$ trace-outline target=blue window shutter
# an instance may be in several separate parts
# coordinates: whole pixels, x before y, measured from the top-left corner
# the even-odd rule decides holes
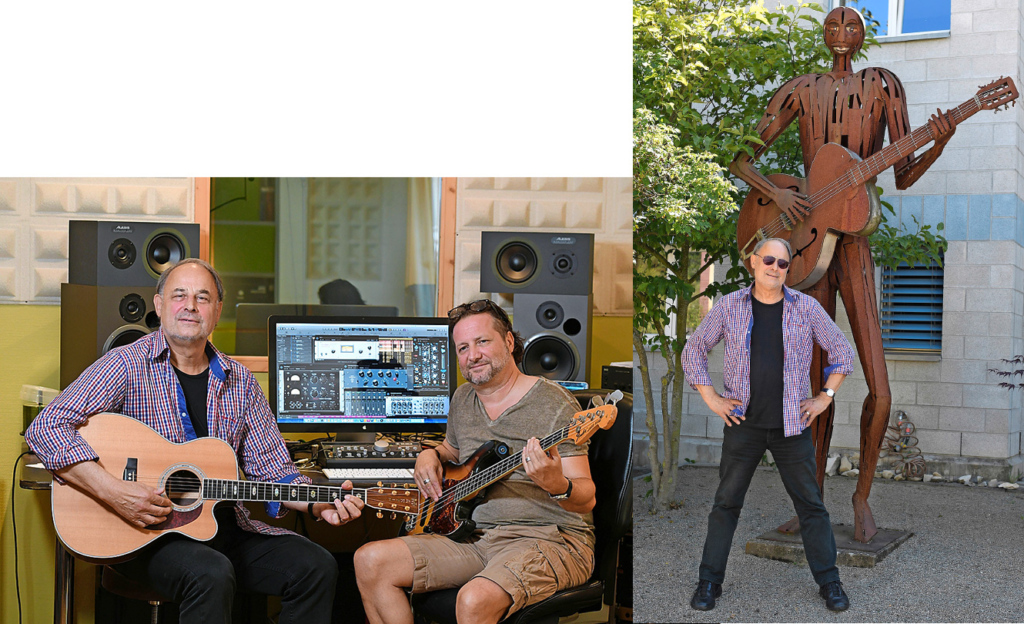
[[[920,265],[910,266],[902,264],[896,267],[882,267],[882,296],[881,325],[884,349],[889,352],[941,354],[942,319],[943,268],[937,265]]]

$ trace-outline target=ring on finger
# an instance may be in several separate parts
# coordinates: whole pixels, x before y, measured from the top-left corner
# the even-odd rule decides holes
[[[429,478],[426,478],[422,480],[424,484],[428,484],[430,483],[430,479]]]

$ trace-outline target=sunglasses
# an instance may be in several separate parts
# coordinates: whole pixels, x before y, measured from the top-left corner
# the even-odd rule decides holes
[[[483,299],[472,302],[465,303],[455,307],[448,311],[447,316],[450,322],[456,322],[468,313],[479,313],[487,311],[491,311],[501,320],[509,323],[507,315],[503,309],[489,299]]]
[[[790,261],[784,259],[778,258],[778,259],[773,256],[769,255],[765,256],[760,256],[760,254],[752,254],[762,258],[763,263],[767,266],[771,266],[777,262],[779,270],[785,270],[790,266]]]

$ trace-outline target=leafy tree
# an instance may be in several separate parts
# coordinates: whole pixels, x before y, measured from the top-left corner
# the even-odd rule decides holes
[[[679,447],[684,377],[681,368],[681,353],[686,341],[685,322],[698,298],[731,292],[750,281],[738,257],[735,230],[739,195],[726,168],[740,150],[752,153],[752,144],[761,144],[755,128],[776,88],[795,75],[830,70],[831,56],[821,39],[822,7],[813,2],[767,10],[762,1],[738,0],[634,0],[633,23],[634,173],[634,347],[639,360],[651,444],[648,451],[654,488],[653,509],[662,509],[673,504]],[[874,239],[877,263],[894,265],[904,258],[939,257],[935,245],[946,243],[939,235],[922,253],[921,231],[930,236],[927,226],[914,233],[902,233],[886,223]],[[795,123],[775,143],[758,165],[765,174],[781,172],[802,176],[802,155]],[[661,380],[661,438],[658,432],[646,348],[666,359],[668,373]],[[730,266],[725,275],[698,292],[699,275],[715,263]],[[864,49],[876,44],[873,27],[869,29]],[[703,251],[704,263],[694,263],[692,252]],[[681,320],[670,333],[672,314]]]
[[[640,110],[634,118],[634,349],[638,356],[647,410],[646,421],[651,434],[648,455],[651,464],[656,506],[662,508],[671,505],[678,459],[683,392],[682,349],[685,344],[686,322],[678,322],[671,328],[670,315],[676,314],[685,321],[690,305],[699,297],[693,282],[710,264],[694,265],[692,250],[734,246],[735,228],[727,217],[736,210],[735,188],[723,175],[724,169],[712,160],[712,154],[695,152],[691,146],[679,148],[673,140],[679,131],[663,124],[656,124],[650,111]],[[665,446],[663,460],[659,462],[659,446],[651,380],[646,347],[658,351],[669,365],[668,372],[661,380],[661,412]],[[645,340],[645,329],[653,332],[653,338]]]

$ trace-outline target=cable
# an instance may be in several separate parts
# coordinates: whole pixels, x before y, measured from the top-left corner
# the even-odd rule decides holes
[[[23,456],[31,454],[31,451],[24,451],[15,460],[12,474],[11,495],[11,513],[14,541],[14,560],[17,602],[18,604],[18,623],[22,624],[22,606],[20,592],[19,563],[16,521],[15,496],[17,473],[18,464]]]

